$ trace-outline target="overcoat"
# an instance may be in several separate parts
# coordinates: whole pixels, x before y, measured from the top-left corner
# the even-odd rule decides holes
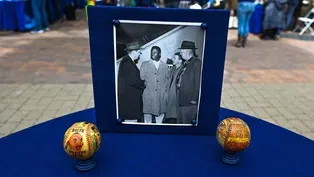
[[[181,77],[181,81],[179,89],[179,93],[178,97],[180,106],[190,106],[194,105],[190,101],[195,101],[197,105],[199,100],[199,99],[201,72],[201,60],[195,57],[194,57],[189,60],[186,61],[178,74],[178,77]],[[180,74],[180,71],[182,71],[183,69],[183,74]]]
[[[146,88],[145,89],[143,93],[143,112],[149,114],[156,115],[158,116],[166,112],[167,98],[169,81],[169,77],[170,71],[169,73],[168,65],[162,61],[161,60],[159,66],[158,70],[152,60],[148,60],[148,61],[143,62],[140,69],[140,73],[141,79],[145,81]]]
[[[178,118],[178,97],[176,83],[175,83],[178,73],[182,66],[181,66],[177,68],[175,67],[177,66],[173,66],[170,73],[170,77],[169,82],[170,80],[169,89],[167,105],[166,114],[166,118]]]
[[[140,77],[140,72],[138,68],[131,58],[129,56],[125,56],[121,61],[119,66],[118,77],[118,106],[119,118],[123,120],[128,119],[128,120],[132,120],[141,119],[143,113],[142,102],[142,95],[144,87],[145,87],[144,82]]]

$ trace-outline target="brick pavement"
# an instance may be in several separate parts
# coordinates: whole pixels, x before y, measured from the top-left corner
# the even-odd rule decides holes
[[[28,83],[41,84],[47,83],[54,84],[79,83],[90,83],[91,79],[90,68],[90,60],[88,34],[87,24],[85,20],[82,20],[74,22],[66,22],[57,24],[52,26],[50,31],[44,34],[36,35],[31,35],[28,33],[7,33],[0,35],[0,83],[23,84],[30,84]]]
[[[225,66],[225,75],[224,81],[227,83],[308,83],[314,81],[314,41],[300,41],[292,39],[282,39],[279,41],[261,41],[255,36],[250,36],[248,44],[248,48],[242,49],[234,48],[231,44],[235,43],[236,35],[236,31],[229,31],[229,39],[227,49],[227,54]]]
[[[277,84],[235,84],[224,84],[223,93],[222,106],[231,109],[243,112],[247,114],[255,116],[267,121],[286,128],[310,138],[314,139],[314,123],[313,119],[314,115],[313,109],[314,101],[314,83],[298,84],[293,83]],[[0,129],[0,136],[4,136],[30,126],[73,112],[90,108],[94,106],[94,101],[93,97],[92,84],[0,84],[0,125],[2,125]]]
[[[50,32],[40,35],[1,33],[0,46],[0,136],[4,136],[42,122],[73,112],[94,106],[92,90],[90,69],[89,46],[87,25],[85,19],[73,22],[58,23],[52,26]],[[222,106],[249,114],[286,128],[310,138],[314,140],[314,61],[313,57],[314,51],[314,42],[300,41],[290,39],[283,39],[279,41],[260,41],[254,36],[250,36],[250,40],[246,49],[235,49],[231,44],[235,41],[236,31],[232,30],[229,35],[223,87]]]

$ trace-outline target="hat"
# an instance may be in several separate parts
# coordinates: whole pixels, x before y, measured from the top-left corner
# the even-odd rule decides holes
[[[195,43],[190,41],[183,41],[180,48],[178,49],[193,49],[194,50],[198,48],[195,48]]]
[[[167,59],[166,64],[173,64],[173,60],[168,58]]]
[[[138,50],[142,47],[140,46],[139,42],[134,42],[126,44],[126,46],[125,51]]]

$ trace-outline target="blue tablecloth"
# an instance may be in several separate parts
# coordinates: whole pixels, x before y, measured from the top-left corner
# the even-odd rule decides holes
[[[4,21],[3,23],[4,17],[4,1],[2,1],[0,0],[0,30],[3,30],[4,28]]]
[[[26,25],[24,20],[25,16],[25,14],[32,18],[33,16],[31,8],[30,1],[20,0],[0,0],[0,30],[12,30],[25,31],[25,27]],[[53,5],[53,0],[47,0],[47,6],[48,8],[47,12],[50,19],[50,22],[53,23],[57,18],[56,14],[56,10]],[[74,0],[61,0],[61,5],[60,3],[61,8],[62,8],[66,7],[64,6],[70,3],[74,3]],[[85,4],[85,0],[77,0],[77,7],[80,8],[84,8]]]
[[[1,22],[2,21],[3,26],[2,28],[6,30],[15,30],[24,31],[25,27],[24,18],[24,13],[25,1],[23,0],[11,0],[9,1],[4,1],[2,2],[3,6],[3,13],[0,18],[2,18]]]
[[[255,8],[255,10],[251,17],[250,22],[250,33],[257,34],[259,34],[262,30],[262,26],[264,13],[264,9],[263,5],[259,4],[257,4]]]
[[[215,136],[164,135],[142,134],[102,133],[102,143],[100,148],[95,157],[98,162],[96,168],[89,172],[80,173],[73,168],[74,164],[74,160],[67,156],[63,149],[62,144],[64,133],[72,124],[78,121],[82,121],[95,122],[95,114],[94,109],[86,110],[55,119],[21,131],[0,139],[1,164],[0,167],[1,177],[77,177],[81,176],[106,177],[218,177],[313,177],[313,164],[312,159],[314,159],[314,142],[304,137],[282,128],[247,115],[222,108],[220,112],[220,119],[233,116],[241,118],[246,121],[251,130],[252,140],[250,146],[240,154],[240,163],[235,166],[227,166],[220,161],[223,150],[218,143]]]

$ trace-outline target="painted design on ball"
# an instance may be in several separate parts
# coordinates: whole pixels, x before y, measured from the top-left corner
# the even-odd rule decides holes
[[[216,135],[217,139],[219,143],[227,152],[234,153],[242,151],[248,147],[251,139],[250,130],[247,124],[242,120],[238,118],[232,117],[230,118],[224,119],[219,125],[217,128]]]
[[[91,123],[85,122],[78,122],[74,124],[65,132],[64,139],[63,143],[65,152],[70,156],[80,160],[85,160],[89,158],[96,152],[97,152],[100,146],[101,142],[101,135],[99,131],[95,125]]]
[[[83,144],[83,139],[82,135],[81,135],[78,133],[74,133],[67,142],[67,144],[68,148],[72,148],[70,149],[76,152],[82,151],[80,150],[82,149],[84,142]]]

